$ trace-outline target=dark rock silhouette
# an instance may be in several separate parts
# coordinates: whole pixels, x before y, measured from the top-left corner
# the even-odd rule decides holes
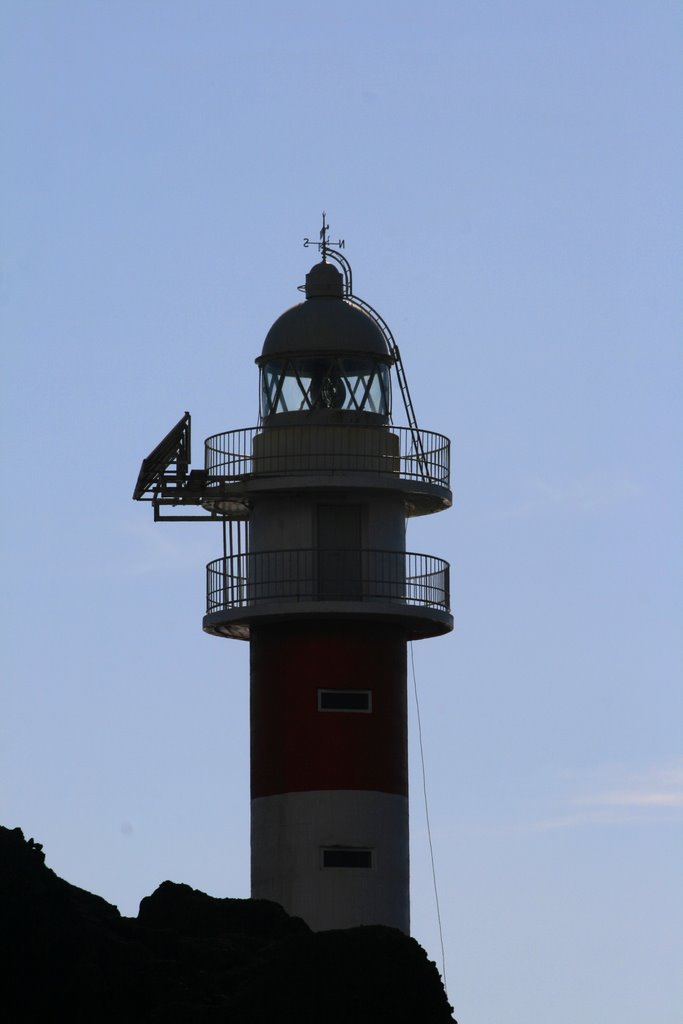
[[[5,1021],[26,1020],[49,1013],[45,1019],[78,1021],[221,1022],[244,1024],[277,1021],[377,1024],[384,1022],[453,1022],[453,1018],[436,968],[416,941],[393,929],[377,926],[314,934],[302,920],[289,917],[279,905],[266,901],[212,898],[185,885],[166,881],[141,902],[138,918],[125,918],[103,899],[67,883],[46,866],[42,846],[20,832],[0,827],[0,956],[5,978],[0,1003]]]

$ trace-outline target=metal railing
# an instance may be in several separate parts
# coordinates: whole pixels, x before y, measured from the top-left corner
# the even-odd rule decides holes
[[[207,564],[207,614],[248,607],[261,602],[356,601],[390,601],[405,605],[432,608],[447,612],[449,608],[449,564],[440,558],[418,553],[380,550],[318,549],[295,549],[280,551],[253,552],[217,559]]]
[[[335,425],[297,426],[262,428],[256,427],[239,429],[211,436],[205,440],[205,465],[210,483],[236,480],[258,475],[276,476],[297,473],[363,472],[394,476],[400,479],[424,481],[448,488],[450,480],[450,440],[443,435],[419,430],[420,444],[416,450],[414,430],[404,427],[342,427]]]

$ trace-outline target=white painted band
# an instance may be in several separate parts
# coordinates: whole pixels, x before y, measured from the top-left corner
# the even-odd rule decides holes
[[[301,917],[316,931],[372,924],[388,925],[409,933],[409,845],[407,797],[370,791],[331,790],[299,792],[252,799],[251,827],[252,897],[272,900],[281,904],[289,914]],[[323,867],[322,849],[333,847],[372,850],[372,868]]]

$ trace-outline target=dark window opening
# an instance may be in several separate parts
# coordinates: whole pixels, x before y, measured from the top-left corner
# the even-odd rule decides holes
[[[322,863],[324,868],[372,868],[372,850],[367,849],[333,848],[328,848],[322,850]]]
[[[371,690],[336,690],[318,689],[318,711],[372,712]]]

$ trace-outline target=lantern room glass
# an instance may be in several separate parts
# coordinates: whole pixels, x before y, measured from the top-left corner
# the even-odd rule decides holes
[[[266,417],[276,414],[325,409],[374,413],[388,419],[391,412],[391,391],[389,365],[383,361],[366,356],[314,356],[274,359],[268,362],[261,370],[261,415]]]

